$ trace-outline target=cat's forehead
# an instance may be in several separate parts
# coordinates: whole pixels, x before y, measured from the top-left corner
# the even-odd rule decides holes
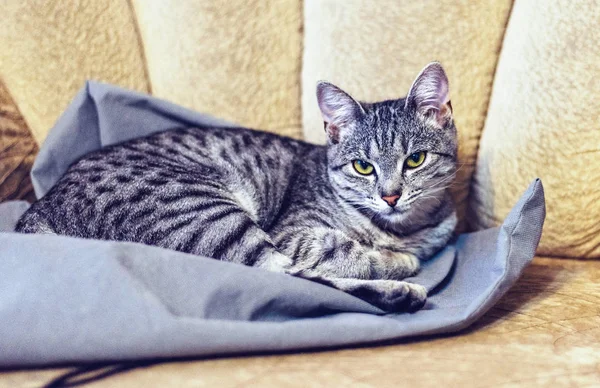
[[[367,119],[373,122],[385,123],[397,120],[406,114],[404,104],[404,98],[399,100],[389,100],[368,104],[367,103],[365,107],[365,111]]]
[[[412,118],[404,111],[404,100],[391,100],[368,105],[365,111],[364,129],[369,135],[363,145],[367,147],[370,154],[377,157],[390,156],[394,156],[405,153],[408,150],[412,135],[410,129],[414,124]]]

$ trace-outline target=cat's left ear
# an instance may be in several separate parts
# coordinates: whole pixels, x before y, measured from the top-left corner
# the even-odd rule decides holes
[[[318,103],[325,125],[325,130],[333,143],[337,143],[341,132],[352,122],[358,119],[361,115],[365,114],[364,108],[346,92],[331,83],[322,81],[317,84],[317,97]]]
[[[437,127],[442,128],[452,119],[452,108],[449,96],[449,86],[448,79],[444,70],[440,63],[436,62],[432,62],[425,67],[416,78],[411,87],[406,99],[405,108],[407,108],[411,105],[415,107],[418,115],[423,119]]]

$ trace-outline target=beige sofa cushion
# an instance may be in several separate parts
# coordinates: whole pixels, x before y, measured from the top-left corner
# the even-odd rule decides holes
[[[34,158],[38,151],[38,147],[19,111],[0,78],[0,201],[22,199],[31,201],[35,200],[32,184],[29,175]]]
[[[15,1],[3,1],[0,14],[0,71],[5,83],[38,143],[44,140],[48,131],[87,78],[109,82],[142,91],[149,91],[145,73],[142,53],[132,12],[127,0],[95,1],[45,1],[19,0]]]
[[[447,71],[450,82],[450,94],[460,138],[460,160],[462,164],[454,194],[459,206],[459,217],[464,213],[470,180],[474,166],[480,132],[484,123],[495,66],[511,4],[510,0],[475,2],[458,2],[378,0],[376,6],[368,2],[356,0],[305,0],[305,33],[302,83],[303,125],[306,139],[317,142],[325,142],[322,122],[315,98],[315,83],[321,79],[329,80],[359,99],[370,101],[406,96],[412,82],[422,67],[432,60],[440,60]]]
[[[514,6],[497,71],[488,117],[481,142],[473,190],[472,206],[475,226],[480,229],[497,224],[508,212],[515,201],[533,178],[541,177],[546,190],[547,217],[539,252],[545,255],[579,257],[600,257],[600,53],[598,45],[600,41],[600,8],[595,0],[569,1],[517,0]]]
[[[231,120],[243,125],[297,137],[301,137],[300,101],[301,30],[302,14],[301,0],[233,0],[223,1],[135,0],[134,5],[138,18],[140,30],[144,43],[153,94],[190,108]]]

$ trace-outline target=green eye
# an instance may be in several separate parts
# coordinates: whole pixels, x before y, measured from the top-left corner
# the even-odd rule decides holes
[[[359,174],[364,175],[370,175],[373,173],[374,169],[373,165],[369,163],[362,160],[354,160],[352,164],[354,168]]]
[[[424,160],[425,160],[426,152],[422,151],[421,152],[417,152],[410,155],[406,160],[406,166],[409,168],[414,168],[418,167],[423,164]]]

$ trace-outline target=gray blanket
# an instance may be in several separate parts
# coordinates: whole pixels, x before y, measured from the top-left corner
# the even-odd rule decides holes
[[[514,283],[534,255],[540,237],[545,214],[543,188],[538,179],[530,185],[501,227],[460,236],[435,258],[425,263],[423,269],[412,281],[425,285],[429,291],[429,300],[422,310],[412,314],[385,314],[374,306],[337,290],[299,278],[139,244],[89,240],[47,235],[21,235],[10,232],[19,216],[28,206],[22,202],[0,204],[0,259],[0,366],[40,365],[54,363],[213,355],[324,348],[367,343],[419,335],[454,332],[468,326],[485,313]],[[79,94],[51,131],[36,160],[32,175],[37,196],[43,196],[70,164],[81,155],[103,146],[175,127],[229,124],[144,95],[91,81]]]

